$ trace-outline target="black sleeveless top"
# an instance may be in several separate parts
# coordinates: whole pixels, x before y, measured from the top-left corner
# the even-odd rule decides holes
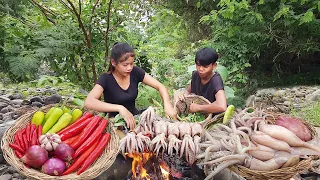
[[[122,89],[118,84],[112,73],[105,73],[100,76],[96,83],[97,84],[101,85],[104,90],[103,93],[105,102],[115,104],[122,105],[128,109],[133,115],[137,115],[138,111],[135,106],[135,101],[137,97],[138,93],[138,84],[143,81],[145,75],[145,71],[142,69],[138,67],[134,66],[133,69],[130,74],[130,84],[128,88],[129,89]],[[111,117],[115,116],[119,112],[114,112],[110,113]]]
[[[215,101],[216,101],[215,94],[220,90],[224,90],[224,87],[222,79],[219,73],[216,72],[207,83],[203,85],[201,84],[201,80],[198,72],[196,71],[194,71],[192,75],[191,86],[191,93],[202,96],[209,100],[211,103]]]

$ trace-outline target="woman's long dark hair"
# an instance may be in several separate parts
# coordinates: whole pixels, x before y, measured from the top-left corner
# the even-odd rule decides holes
[[[128,44],[126,43],[115,43],[111,51],[111,56],[109,65],[108,70],[107,72],[110,73],[114,71],[115,69],[116,68],[112,65],[111,60],[114,60],[116,63],[117,64],[128,59],[129,57],[133,57],[135,56],[133,48]]]

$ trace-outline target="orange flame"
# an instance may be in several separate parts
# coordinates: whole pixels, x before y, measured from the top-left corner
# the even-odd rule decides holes
[[[131,168],[134,178],[137,178],[137,173],[139,174],[139,178],[141,179],[144,178],[148,180],[150,180],[150,176],[148,174],[146,170],[143,166],[148,160],[152,155],[152,153],[135,153],[129,154],[127,153],[126,155],[134,160],[132,162],[132,166]],[[139,170],[139,172],[136,171]]]
[[[137,178],[137,174],[139,175],[138,179],[144,179],[149,180],[151,179],[149,174],[148,174],[146,169],[142,166],[153,156],[153,153],[135,153],[135,152],[131,154],[127,153],[126,154],[127,156],[133,159],[131,168],[132,172],[134,178]],[[163,177],[167,180],[169,180],[169,168],[167,164],[163,161],[160,162],[160,167]]]
[[[169,180],[169,174],[170,170],[167,164],[163,161],[160,162],[160,167],[162,174],[165,179],[165,180]]]

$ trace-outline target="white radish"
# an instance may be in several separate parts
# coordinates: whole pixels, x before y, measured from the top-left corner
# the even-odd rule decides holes
[[[253,150],[249,151],[248,150],[248,154],[257,159],[264,161],[270,160],[270,159],[274,158],[274,155],[275,153],[271,151],[254,150]]]
[[[269,147],[276,150],[291,152],[292,150],[290,146],[285,142],[274,138],[264,133],[257,131],[255,133],[251,135],[251,139],[259,144]]]
[[[275,159],[274,158],[267,161],[263,161],[253,158],[252,159],[246,162],[246,167],[248,167],[252,170],[269,171],[275,170],[280,168],[285,162],[281,163],[277,163]]]
[[[320,148],[319,148],[308,143],[303,141],[298,137],[291,131],[284,127],[276,125],[262,124],[261,123],[260,130],[261,131],[267,134],[276,139],[287,142],[290,146],[294,146],[303,147],[309,148],[314,150],[320,152]]]
[[[316,155],[320,156],[320,152],[316,151],[313,150],[305,147],[292,147],[292,149],[296,152],[298,153],[296,154],[303,155],[309,155],[313,156],[311,155]]]

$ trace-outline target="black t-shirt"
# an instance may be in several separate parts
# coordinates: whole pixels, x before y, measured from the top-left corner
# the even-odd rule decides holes
[[[96,83],[97,84],[101,85],[104,90],[103,93],[105,102],[109,103],[122,105],[128,109],[133,115],[137,114],[138,112],[135,106],[135,101],[137,97],[138,93],[138,84],[143,81],[145,75],[145,71],[142,69],[138,67],[134,66],[133,69],[130,74],[130,83],[129,88],[125,90],[120,87],[117,82],[112,73],[105,73],[101,75]],[[116,112],[114,112],[109,114],[112,117],[119,113]]]
[[[224,90],[224,87],[222,79],[219,73],[216,72],[207,83],[203,85],[201,84],[201,80],[198,72],[196,71],[194,71],[192,75],[191,86],[191,93],[202,96],[209,100],[211,103],[215,101],[216,101],[215,94],[220,90]]]

